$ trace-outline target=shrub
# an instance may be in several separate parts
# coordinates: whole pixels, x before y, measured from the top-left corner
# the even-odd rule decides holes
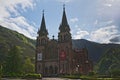
[[[95,72],[89,72],[88,76],[92,76],[95,75]]]
[[[80,75],[78,74],[74,75],[67,75],[61,76],[65,78],[76,79],[80,79]]]
[[[120,79],[120,70],[118,69],[113,69],[111,72],[111,77],[119,77]]]
[[[13,73],[9,73],[2,75],[2,77],[11,78],[20,78],[24,75],[19,73],[15,73],[11,72]]]
[[[23,77],[28,79],[30,78],[35,79],[41,79],[42,78],[41,74],[34,74],[30,73],[28,74],[27,74]]]

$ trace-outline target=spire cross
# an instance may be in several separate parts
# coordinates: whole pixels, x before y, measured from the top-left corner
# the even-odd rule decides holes
[[[65,11],[65,4],[63,4],[63,8]]]
[[[42,12],[43,12],[43,16],[44,14],[44,8]]]
[[[53,38],[54,41],[54,35],[52,36]]]

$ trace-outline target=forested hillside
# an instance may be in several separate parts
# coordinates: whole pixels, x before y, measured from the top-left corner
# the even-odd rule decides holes
[[[119,72],[115,74],[120,75],[120,48],[112,48],[110,49],[109,49],[104,53],[99,61],[96,66],[96,71],[100,74],[110,74],[114,72]]]
[[[22,54],[25,58],[26,57],[34,58],[35,52],[35,40],[30,39],[19,33],[15,31],[10,30],[1,26],[0,27],[0,61],[1,63],[4,62],[4,58],[5,59],[7,55],[9,50],[14,46],[19,46],[21,49]]]

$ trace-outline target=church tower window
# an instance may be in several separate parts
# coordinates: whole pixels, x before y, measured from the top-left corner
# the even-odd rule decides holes
[[[44,39],[42,39],[41,42],[42,45],[45,45],[46,44],[46,40]]]

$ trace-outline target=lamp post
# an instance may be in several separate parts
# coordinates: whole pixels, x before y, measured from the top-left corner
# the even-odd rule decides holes
[[[77,68],[78,71],[78,75],[80,73],[79,69],[80,65],[78,64],[77,66],[78,70]]]

